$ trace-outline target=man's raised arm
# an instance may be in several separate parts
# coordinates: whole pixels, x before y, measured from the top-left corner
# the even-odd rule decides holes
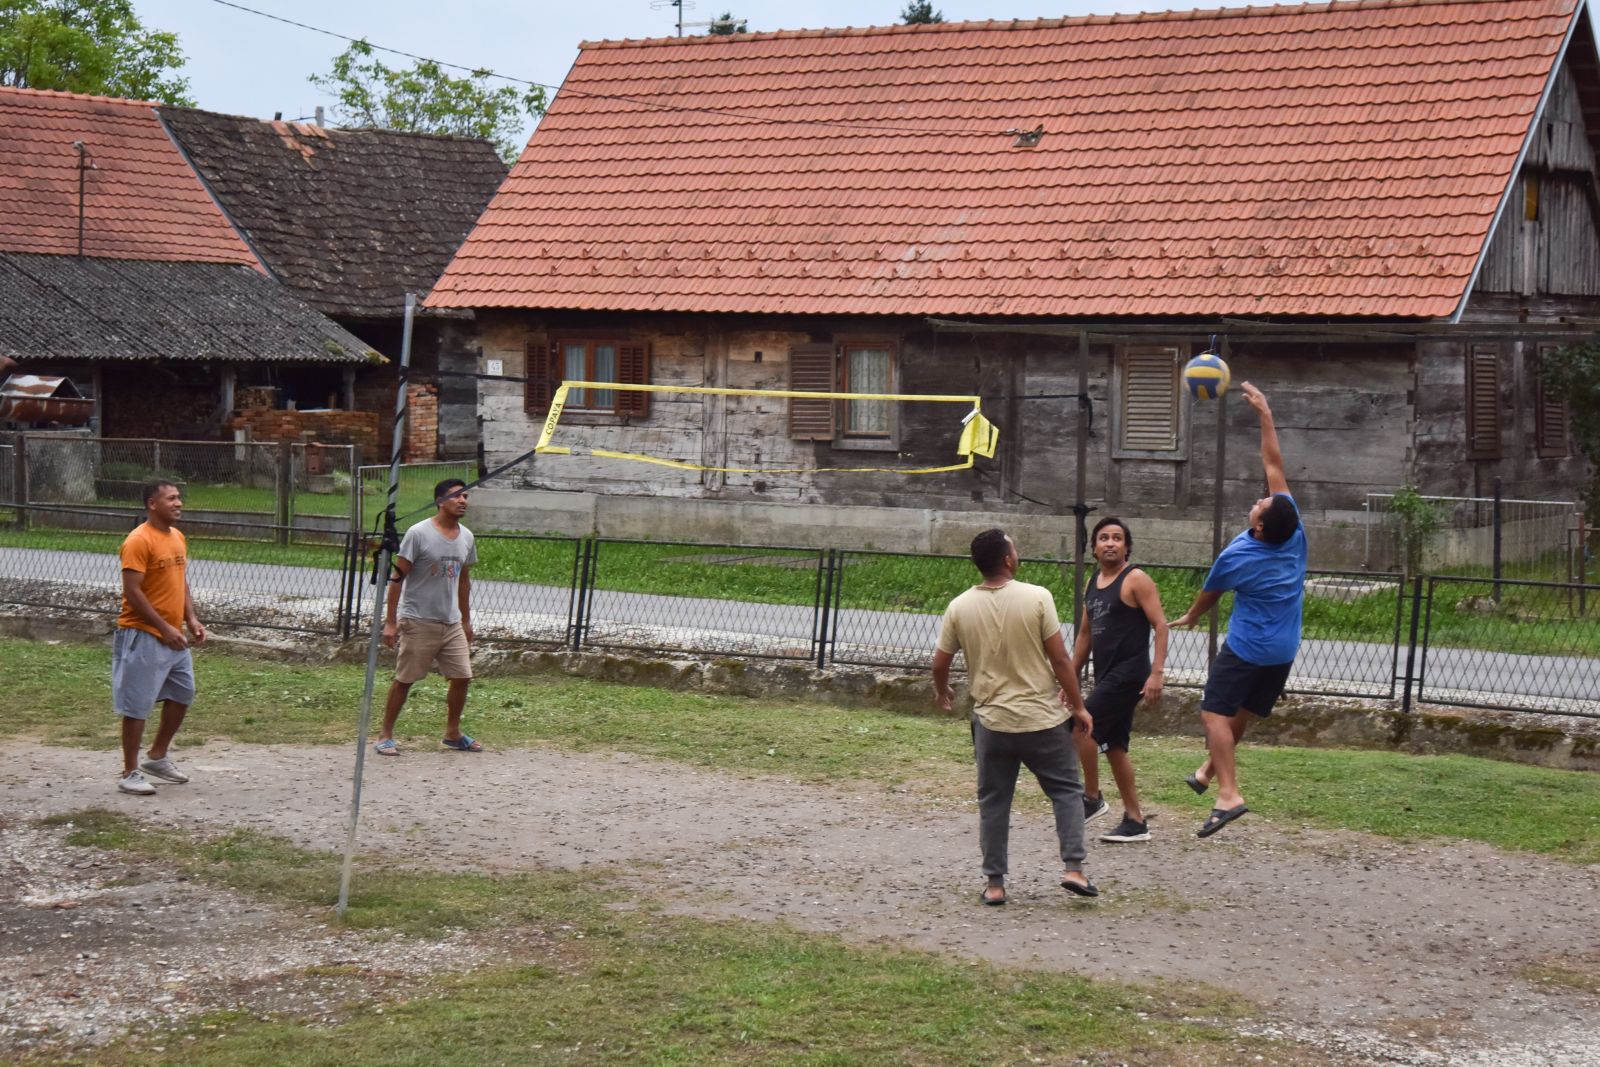
[[[1260,422],[1261,454],[1269,494],[1288,493],[1289,489],[1284,472],[1282,456],[1272,414],[1266,398],[1259,389],[1248,382],[1243,382],[1240,387],[1247,400],[1258,414]]]

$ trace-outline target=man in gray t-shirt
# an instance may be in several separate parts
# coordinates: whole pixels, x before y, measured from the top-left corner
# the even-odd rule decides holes
[[[380,755],[398,755],[400,750],[392,734],[412,685],[425,677],[434,665],[448,681],[446,727],[442,742],[446,748],[471,752],[482,751],[482,744],[461,732],[460,724],[471,676],[470,647],[473,637],[470,608],[470,567],[477,562],[474,535],[461,521],[469,504],[465,481],[447,478],[435,487],[437,515],[408,529],[394,560],[395,574],[390,578],[383,643],[397,649],[396,668],[375,750]]]

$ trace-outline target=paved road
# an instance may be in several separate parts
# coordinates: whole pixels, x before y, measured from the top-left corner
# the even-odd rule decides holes
[[[809,656],[816,613],[811,606],[779,605],[596,590],[590,606],[587,642],[595,647],[682,648],[728,655],[760,655],[803,660]],[[1564,710],[1600,715],[1600,658],[1527,655],[1434,647],[1421,663],[1428,696],[1470,703],[1507,703],[1523,697],[1534,710],[1559,700]],[[201,560],[192,563],[189,578],[198,601],[214,607],[214,618],[239,623],[257,622],[267,615],[331,629],[340,590],[341,573],[330,569]],[[1291,690],[1388,697],[1392,678],[1406,666],[1385,633],[1383,642],[1306,639],[1290,677]],[[925,665],[937,635],[939,616],[846,609],[838,612],[834,648],[837,663]],[[104,554],[30,549],[0,550],[0,578],[30,581],[30,602],[82,607],[87,586],[103,599],[116,595],[116,562]],[[486,580],[474,582],[475,623],[488,636],[495,631],[560,641],[568,619],[570,591],[563,587]],[[1169,681],[1196,683],[1203,673],[1208,643],[1205,633],[1174,632],[1169,659]],[[363,592],[370,610],[371,586]]]

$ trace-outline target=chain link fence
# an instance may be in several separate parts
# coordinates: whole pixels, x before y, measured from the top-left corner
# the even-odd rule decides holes
[[[966,557],[486,533],[478,535],[478,563],[472,573],[474,625],[482,638],[509,644],[807,662],[821,669],[843,664],[917,671],[927,669],[947,602],[976,581]],[[1296,694],[1393,699],[1472,707],[1600,717],[1600,585],[1449,576],[1417,578],[1406,588],[1396,576],[1316,570],[1307,575],[1303,641],[1286,689]],[[192,546],[191,584],[205,621],[349,637],[367,625],[372,607],[371,536],[324,543],[284,540],[280,525],[186,514],[182,527]],[[120,596],[116,552],[122,538],[143,516],[135,510],[30,504],[0,513],[0,603],[114,613]],[[1222,599],[1214,626],[1171,632],[1166,677],[1170,688],[1198,688],[1227,626],[1232,598]],[[1157,583],[1169,618],[1185,611],[1203,582],[1205,567],[1140,564]],[[1037,558],[1024,561],[1021,579],[1049,587],[1063,617],[1073,608],[1071,563]],[[1063,639],[1073,645],[1073,620],[1064,618]]]
[[[1421,701],[1457,706],[1541,711],[1600,718],[1600,585],[1445,577],[1427,577],[1422,601],[1423,631],[1415,688]]]
[[[186,516],[180,527],[188,543],[187,577],[201,621],[248,628],[334,635],[342,631],[350,540],[329,544],[283,544],[277,525],[216,519],[192,520]],[[0,603],[114,615],[120,611],[121,574],[117,553],[126,534],[145,519],[143,510],[88,509],[46,505],[12,506],[13,520],[0,534]]]

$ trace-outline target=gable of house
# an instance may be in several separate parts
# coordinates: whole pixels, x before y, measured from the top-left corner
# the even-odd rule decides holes
[[[1577,0],[1360,0],[1345,3],[1019,22],[969,23],[587,44],[525,152],[430,297],[429,306],[730,313],[1093,317],[1304,316],[1448,319],[1465,300],[1560,53],[1583,5]]]
[[[427,293],[504,178],[507,168],[487,140],[368,129],[337,129],[168,107],[159,112],[202,178],[276,277],[321,312],[351,318],[397,318],[407,292]]]

